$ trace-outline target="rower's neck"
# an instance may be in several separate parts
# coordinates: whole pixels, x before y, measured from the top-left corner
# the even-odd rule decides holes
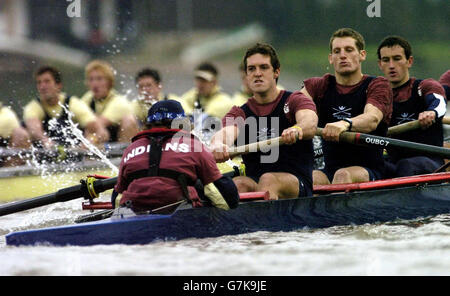
[[[59,94],[50,98],[49,97],[45,98],[41,98],[42,103],[43,103],[48,106],[55,106],[59,104],[60,98]]]
[[[408,71],[405,75],[405,76],[401,81],[395,82],[390,81],[391,88],[398,88],[406,84],[410,79],[410,76]]]
[[[336,79],[336,82],[341,85],[347,86],[351,86],[356,84],[360,82],[363,77],[363,75],[360,70],[350,75],[340,75],[336,73],[335,75]]]
[[[270,88],[267,92],[261,93],[254,93],[254,97],[256,101],[260,104],[266,104],[272,102],[276,100],[280,92],[280,90],[275,86],[274,88]]]

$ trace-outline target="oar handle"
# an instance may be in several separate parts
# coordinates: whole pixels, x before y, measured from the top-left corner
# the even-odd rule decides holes
[[[406,132],[417,129],[421,127],[419,121],[420,120],[415,120],[409,122],[390,127],[387,134],[389,136],[400,134]],[[450,124],[450,117],[443,117],[442,122],[442,124]]]
[[[399,134],[413,130],[420,128],[420,124],[418,120],[416,120],[409,122],[405,123],[390,127],[388,130],[387,135],[390,136]]]
[[[61,189],[54,193],[49,194],[29,199],[5,204],[0,206],[0,216],[2,216],[43,206],[58,202],[62,202],[69,201],[74,199],[83,197],[87,199],[91,197],[88,189],[86,184],[80,184],[70,187]],[[96,193],[99,193],[113,188],[117,181],[117,177],[97,180],[93,182],[93,188]]]

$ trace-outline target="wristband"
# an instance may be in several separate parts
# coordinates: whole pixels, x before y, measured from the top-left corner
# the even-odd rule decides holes
[[[302,128],[296,125],[292,125],[294,126],[291,126],[291,128],[295,128],[301,131],[302,131]]]
[[[341,120],[348,122],[349,124],[349,126],[347,130],[350,131],[351,131],[352,125],[352,120],[349,118],[344,118]]]

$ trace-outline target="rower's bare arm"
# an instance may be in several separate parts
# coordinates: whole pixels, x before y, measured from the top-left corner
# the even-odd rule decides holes
[[[364,109],[364,113],[353,118],[352,119],[353,123],[352,127],[352,131],[356,131],[364,133],[369,133],[375,130],[383,118],[383,114],[381,110],[370,103],[366,104]]]
[[[88,123],[85,128],[85,137],[95,144],[101,144],[108,141],[110,137],[108,130],[105,127],[95,120]]]
[[[104,116],[100,115],[98,116],[97,117],[97,122],[101,124],[104,128],[106,128],[112,125],[114,123],[107,118]]]
[[[308,109],[304,109],[296,112],[295,116],[296,118],[296,126],[300,127],[302,131],[302,139],[309,140],[307,139],[312,139],[315,135],[317,128],[318,121],[318,117],[316,113],[312,110]]]
[[[30,118],[25,121],[26,127],[29,133],[32,140],[35,141],[40,141],[46,146],[51,146],[51,141],[44,133],[42,122],[37,118]]]
[[[371,104],[366,104],[363,113],[357,116],[349,119],[352,121],[352,125],[350,128],[350,123],[346,121],[342,120],[326,124],[322,132],[322,136],[324,140],[329,141],[339,141],[339,137],[342,132],[349,131],[355,131],[365,133],[369,133],[376,129],[378,125],[383,118],[383,113],[376,107]]]
[[[228,151],[228,147],[232,146],[237,138],[239,131],[237,126],[233,125],[229,125],[224,127],[215,134],[213,136],[211,139],[210,146],[216,162],[224,162],[230,158]]]
[[[298,110],[295,114],[296,124],[284,130],[281,135],[283,142],[287,144],[291,144],[296,142],[296,140],[309,139],[314,138],[315,134],[317,128],[318,120],[317,114],[313,111],[308,109]],[[308,99],[312,99],[304,87],[301,91]]]
[[[282,140],[286,144],[292,144],[299,140],[305,140],[312,139],[315,135],[316,130],[317,128],[318,118],[315,112],[311,110],[307,109],[298,110],[295,115],[296,120],[296,124],[284,130],[281,135]]]

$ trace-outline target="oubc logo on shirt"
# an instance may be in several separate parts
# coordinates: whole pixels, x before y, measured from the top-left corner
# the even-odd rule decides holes
[[[275,138],[277,134],[275,128],[270,128],[272,129],[267,128],[263,127],[265,128],[261,128],[258,132],[257,139],[259,141],[269,140],[267,139]]]
[[[167,151],[171,150],[175,152],[179,152],[184,153],[190,152],[189,145],[184,143],[178,143],[174,142],[176,143],[166,143],[165,148],[164,146],[163,151]],[[149,153],[151,148],[150,144],[146,146],[143,146],[145,145],[139,146],[131,150],[124,159],[124,163],[125,163],[132,158],[133,158],[144,153]]]
[[[396,119],[398,120],[398,124],[400,124],[406,122],[415,120],[415,113],[409,114],[405,112],[400,115],[402,117],[397,117]]]
[[[348,118],[351,117],[351,112],[352,108],[348,108],[345,106],[339,106],[336,108],[332,108],[335,112],[332,114],[336,119],[341,120],[344,118]]]

